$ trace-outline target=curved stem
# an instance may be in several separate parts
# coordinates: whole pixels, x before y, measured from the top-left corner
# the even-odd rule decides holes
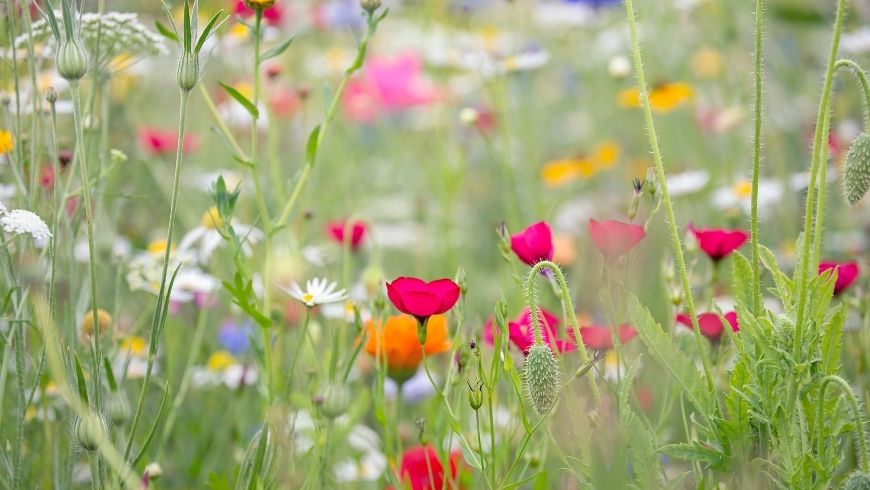
[[[811,159],[810,179],[806,198],[802,245],[798,281],[798,304],[797,319],[792,349],[792,355],[796,359],[799,353],[803,334],[805,309],[808,294],[807,285],[810,276],[809,269],[819,260],[817,256],[813,258],[813,265],[810,261],[810,231],[820,235],[822,230],[821,223],[817,218],[816,227],[813,229],[813,210],[815,203],[815,195],[820,164],[822,155],[826,155],[827,145],[827,123],[834,71],[834,67],[839,45],[845,11],[845,0],[838,0],[834,30],[826,73],[817,117],[813,149]]]
[[[543,342],[541,333],[540,316],[536,288],[536,280],[541,271],[546,269],[552,272],[560,288],[563,307],[568,312],[573,332],[580,354],[581,361],[585,364],[589,362],[588,354],[582,339],[572,299],[565,278],[558,265],[550,261],[539,261],[531,269],[527,280],[526,291],[535,338],[535,343],[540,346]],[[600,401],[600,394],[594,376],[588,376],[590,388],[596,402]]]
[[[820,390],[818,409],[816,418],[817,432],[817,443],[821,443],[822,424],[825,401],[825,395],[827,387],[832,381],[839,386],[846,397],[853,412],[855,428],[855,438],[857,439],[860,450],[860,457],[861,471],[867,473],[870,469],[870,460],[864,427],[864,420],[857,400],[852,389],[844,379],[835,375],[828,375],[822,382]]]
[[[712,393],[715,387],[706,350],[705,351],[698,320],[679,232],[672,203],[669,195],[664,168],[655,127],[644,74],[636,25],[635,12],[632,0],[625,0],[635,68],[638,87],[650,145],[656,168],[656,176],[659,184],[666,213],[666,220],[669,226],[672,245],[680,275],[683,293],[693,329],[695,339],[700,355],[707,384]]]
[[[849,68],[857,77],[860,83],[862,91],[864,95],[865,130],[867,129],[867,125],[870,124],[870,83],[868,83],[867,75],[861,66],[855,61],[848,59],[841,59],[836,61],[834,67],[835,71],[844,68]]]
[[[756,0],[755,22],[754,87],[755,98],[754,105],[753,165],[751,204],[750,238],[751,244],[752,264],[753,312],[755,316],[759,315],[762,304],[761,282],[761,262],[759,251],[758,204],[759,181],[761,154],[762,122],[762,71],[763,67],[762,60],[763,53],[762,42],[763,14],[763,0]]]

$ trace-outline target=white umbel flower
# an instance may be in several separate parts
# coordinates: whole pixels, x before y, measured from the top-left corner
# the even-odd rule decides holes
[[[38,215],[28,210],[16,209],[5,213],[5,207],[1,209],[3,215],[0,219],[0,224],[3,228],[5,232],[15,234],[30,234],[34,239],[39,240],[46,239],[52,236],[47,225]]]
[[[338,286],[336,282],[330,282],[324,278],[315,278],[307,281],[305,290],[302,290],[298,284],[294,282],[288,287],[278,286],[286,293],[309,307],[318,305],[343,301],[348,298],[345,289],[336,290]]]

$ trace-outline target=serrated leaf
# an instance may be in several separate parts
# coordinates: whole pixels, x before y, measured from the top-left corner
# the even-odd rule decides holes
[[[836,308],[834,313],[824,327],[823,335],[821,339],[821,347],[822,371],[826,374],[836,374],[839,370],[841,362],[842,340],[843,325],[846,317],[846,309],[844,303],[840,303]]]
[[[257,119],[259,115],[259,112],[256,106],[248,99],[236,89],[222,82],[218,82],[231,97],[241,104],[254,119]]]
[[[794,291],[794,285],[790,278],[779,268],[775,255],[766,247],[760,245],[759,247],[761,260],[766,269],[771,273],[777,288],[778,296],[787,309],[791,304]]]
[[[678,443],[666,445],[660,448],[661,452],[673,458],[688,461],[692,461],[702,463],[715,468],[723,463],[723,453],[717,449],[712,447],[686,443]]]
[[[735,252],[733,255],[732,269],[733,293],[736,303],[750,311],[753,311],[753,306],[754,302],[753,295],[753,287],[752,270],[749,260],[739,252]]]
[[[703,380],[703,375],[699,373],[693,362],[675,346],[670,336],[665,333],[646,308],[640,302],[636,296],[629,294],[629,311],[633,324],[637,328],[638,334],[652,356],[667,369],[681,386],[686,395],[698,412],[705,416],[713,415],[715,408],[715,401]]]
[[[633,472],[637,481],[642,482],[645,488],[661,488],[660,476],[662,472],[661,463],[654,442],[653,436],[645,425],[641,421],[632,409],[629,401],[631,388],[641,360],[639,356],[628,369],[625,375],[621,380],[618,389],[618,406],[620,422],[620,432],[623,442],[628,445]]]
[[[261,56],[261,61],[267,60],[281,55],[292,43],[295,37],[291,36],[280,44],[275,46],[264,52]]]

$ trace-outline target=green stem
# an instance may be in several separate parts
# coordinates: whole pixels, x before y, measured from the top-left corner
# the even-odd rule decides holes
[[[857,77],[860,83],[862,91],[864,96],[865,130],[867,129],[867,125],[870,124],[870,85],[866,73],[860,65],[854,61],[849,59],[841,59],[836,61],[834,68],[836,70],[843,68],[849,68]]]
[[[761,262],[759,251],[758,204],[759,181],[761,154],[762,122],[762,71],[763,67],[762,60],[763,53],[762,40],[763,18],[763,0],[756,0],[755,25],[755,37],[754,72],[755,84],[753,152],[753,163],[750,232],[752,263],[753,314],[758,317],[762,305],[761,280]]]
[[[580,355],[581,360],[584,364],[590,362],[580,332],[572,299],[565,278],[558,265],[550,261],[540,261],[533,266],[529,273],[526,285],[526,289],[531,319],[535,337],[535,343],[540,346],[543,342],[541,334],[540,316],[536,288],[536,281],[541,272],[545,269],[550,270],[555,276],[561,291],[561,300],[564,309],[568,311],[571,324]],[[588,376],[591,391],[597,404],[600,400],[600,394],[594,376]]]
[[[822,230],[821,223],[817,221],[813,230],[813,210],[815,203],[815,194],[819,169],[821,165],[821,155],[826,153],[827,144],[825,130],[831,95],[835,63],[839,45],[845,11],[845,0],[838,0],[834,30],[826,73],[818,111],[815,131],[814,144],[811,156],[810,177],[805,207],[804,230],[800,260],[798,283],[798,307],[792,351],[793,358],[797,359],[802,343],[805,310],[808,292],[809,271],[811,267],[810,254],[810,243],[811,229],[818,235]],[[815,256],[813,264],[820,258]]]
[[[644,73],[636,25],[635,12],[632,0],[625,0],[635,68],[638,87],[650,145],[656,168],[656,173],[667,215],[666,218],[670,231],[672,245],[680,274],[681,283],[688,311],[693,327],[694,335],[701,359],[705,377],[708,387],[711,392],[715,389],[714,381],[711,373],[710,364],[700,331],[698,320],[679,232],[672,203],[668,192],[666,177],[651,109]]]
[[[822,427],[825,419],[823,418],[824,406],[826,402],[825,395],[827,387],[832,381],[839,386],[846,397],[853,412],[855,428],[855,432],[854,436],[857,440],[860,451],[860,457],[861,471],[867,473],[870,469],[870,459],[864,427],[864,420],[857,400],[849,384],[841,377],[834,375],[828,375],[822,382],[820,390],[816,424],[818,428],[817,433],[817,444],[821,444]]]

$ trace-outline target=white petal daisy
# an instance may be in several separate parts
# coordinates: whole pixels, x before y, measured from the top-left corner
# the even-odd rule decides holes
[[[286,293],[309,307],[318,305],[343,301],[347,298],[346,289],[336,290],[338,286],[336,282],[330,282],[324,278],[315,278],[307,281],[305,291],[294,281],[289,287],[279,286]]]
[[[40,217],[31,211],[20,209],[15,209],[3,215],[0,219],[0,224],[7,233],[20,234],[29,234],[36,239],[44,239],[52,236],[47,225]]]

